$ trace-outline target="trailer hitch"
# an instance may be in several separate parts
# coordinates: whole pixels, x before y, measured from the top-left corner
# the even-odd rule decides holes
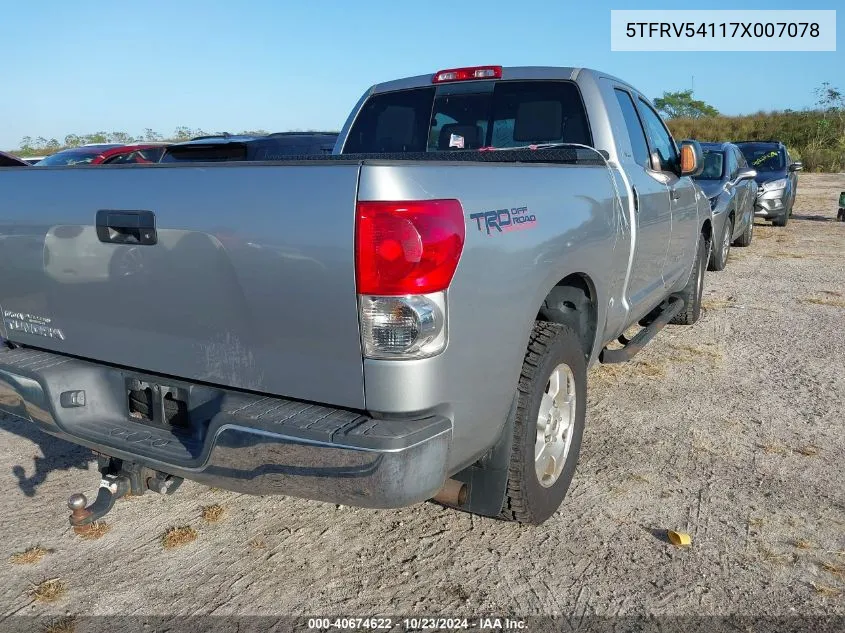
[[[106,474],[102,478],[96,499],[93,504],[87,507],[87,499],[84,494],[78,493],[71,495],[68,501],[68,508],[72,511],[68,521],[75,529],[89,525],[109,512],[113,507],[117,499],[127,494],[131,488],[130,480],[127,476]]]
[[[89,506],[86,495],[79,493],[71,495],[68,501],[68,507],[71,511],[69,521],[75,532],[82,534],[89,530],[91,525],[110,511],[118,499],[128,494],[140,496],[148,490],[161,494],[172,494],[181,484],[184,479],[150,469],[138,464],[100,455],[99,464],[101,475],[100,485],[95,501]]]

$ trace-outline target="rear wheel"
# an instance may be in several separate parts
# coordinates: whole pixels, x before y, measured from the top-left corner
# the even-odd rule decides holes
[[[538,525],[554,514],[566,495],[576,467],[584,428],[586,405],[586,360],[579,339],[571,328],[564,325],[536,321],[532,332],[519,381],[517,407],[505,502],[500,515],[503,519]]]
[[[788,211],[784,211],[784,214],[781,216],[772,220],[772,225],[778,227],[785,227],[787,224],[789,219],[789,215]]]
[[[704,275],[707,259],[707,241],[703,235],[699,235],[696,258],[687,284],[677,296],[683,299],[685,303],[683,310],[672,319],[671,323],[675,324],[690,325],[696,323],[700,316],[704,279]]]
[[[721,238],[717,247],[714,247],[714,251],[709,260],[708,269],[712,271],[722,271],[726,267],[731,245],[733,230],[733,220],[730,216],[726,221]]]

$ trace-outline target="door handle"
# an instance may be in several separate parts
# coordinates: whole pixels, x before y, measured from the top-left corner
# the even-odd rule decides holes
[[[155,215],[152,211],[98,210],[96,217],[96,231],[100,242],[109,243],[135,245],[155,245],[157,241],[157,232],[155,226]]]
[[[633,199],[634,211],[637,212],[639,211],[639,195],[636,187],[632,185],[632,193]]]
[[[681,195],[679,191],[675,188],[671,188],[673,189],[670,189],[670,196],[671,200],[677,200],[679,199]]]

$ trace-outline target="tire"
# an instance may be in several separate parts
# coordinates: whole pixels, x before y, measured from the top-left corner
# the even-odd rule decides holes
[[[736,240],[735,245],[739,247],[745,247],[750,246],[753,236],[754,216],[752,215],[746,228],[739,238]]]
[[[552,516],[564,500],[575,471],[584,430],[587,392],[586,361],[579,338],[569,326],[543,322],[535,322],[526,352],[520,377],[506,492],[500,518],[517,522],[539,525]],[[570,405],[550,409],[550,415],[560,414],[556,425],[546,420],[545,430],[540,428],[540,412],[550,386],[554,372],[559,378],[559,398]],[[535,456],[539,445],[543,468],[538,468]],[[553,464],[542,455],[553,456],[559,450],[563,450]],[[542,484],[538,469],[544,471]],[[559,438],[549,442],[548,436]]]
[[[725,269],[728,259],[732,240],[733,228],[734,224],[732,218],[728,217],[719,241],[719,246],[713,248],[715,249],[709,259],[708,266],[708,270],[715,271],[721,271]]]
[[[789,219],[789,212],[785,211],[783,215],[777,218],[772,220],[772,226],[779,227],[786,227]]]
[[[704,279],[704,273],[707,257],[707,242],[702,234],[698,241],[696,258],[688,282],[682,291],[676,295],[685,301],[684,309],[672,319],[671,324],[691,325],[698,321],[700,316]]]

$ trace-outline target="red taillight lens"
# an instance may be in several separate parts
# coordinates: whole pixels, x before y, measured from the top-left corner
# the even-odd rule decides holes
[[[444,83],[458,81],[463,81],[489,79],[500,79],[502,76],[502,66],[480,66],[478,67],[472,67],[441,70],[434,74],[432,78],[432,83]]]
[[[462,206],[457,199],[391,202],[359,202],[357,206],[356,249],[356,281],[358,294],[381,295],[425,294],[444,290],[449,286],[460,258],[465,237],[465,229]]]

